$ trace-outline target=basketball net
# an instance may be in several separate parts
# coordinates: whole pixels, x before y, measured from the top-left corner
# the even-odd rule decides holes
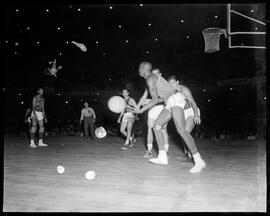
[[[226,29],[222,29],[213,27],[212,28],[208,28],[203,30],[202,33],[204,37],[205,45],[205,53],[212,53],[220,50],[220,44],[219,46],[220,36],[222,34],[224,34],[227,39]]]

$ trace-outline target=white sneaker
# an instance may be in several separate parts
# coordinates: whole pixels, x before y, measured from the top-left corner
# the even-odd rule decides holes
[[[48,145],[44,143],[39,143],[38,146],[41,147],[47,147]]]
[[[30,148],[38,148],[36,147],[38,146],[33,143],[31,143],[30,146]]]
[[[159,151],[159,154],[157,158],[153,158],[148,161],[151,163],[165,165],[169,164],[168,163],[168,158],[166,152],[167,151]]]
[[[201,159],[201,161],[196,163],[193,168],[190,169],[190,173],[199,173],[202,169],[206,167],[206,162],[205,164],[204,160]]]

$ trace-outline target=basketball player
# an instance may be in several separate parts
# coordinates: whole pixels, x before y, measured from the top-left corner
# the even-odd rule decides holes
[[[27,108],[24,120],[26,124],[27,123],[28,124],[28,128],[27,133],[28,138],[30,137],[31,125],[31,119],[32,107],[32,103],[30,103],[28,108]]]
[[[44,104],[45,104],[45,100],[43,96],[44,91],[43,88],[39,88],[37,92],[38,93],[33,99],[32,104],[31,121],[30,140],[30,146],[31,148],[35,148],[37,147],[34,142],[34,139],[37,128],[37,125],[39,125],[39,139],[38,146],[43,147],[49,146],[47,144],[43,143],[44,129],[45,131],[44,125],[44,121],[46,124],[47,120],[45,113]]]
[[[84,103],[84,107],[81,111],[80,124],[84,121],[84,128],[85,138],[88,139],[89,139],[89,126],[90,128],[91,138],[92,140],[95,139],[94,124],[96,117],[96,115],[94,109],[90,107],[89,106],[88,102],[86,102]]]
[[[185,128],[190,134],[193,129],[195,125],[196,124],[200,124],[201,122],[200,115],[200,111],[195,101],[189,88],[181,84],[180,83],[176,76],[170,76],[168,80],[171,85],[179,92],[185,97],[186,103],[184,109],[185,124]],[[186,146],[184,146],[184,152],[186,155],[188,159],[187,158],[187,162],[192,161],[192,157],[190,152]]]
[[[126,138],[125,144],[123,145],[122,149],[127,149],[127,147],[131,147],[135,144],[133,143],[137,140],[132,136],[131,135],[132,129],[136,118],[133,112],[132,113],[133,108],[137,105],[135,100],[129,96],[129,92],[127,89],[123,89],[122,91],[122,95],[124,98],[126,102],[126,107],[120,115],[117,122],[120,123],[121,123],[120,130],[120,131]]]
[[[144,155],[144,157],[148,157],[152,156],[153,140],[153,129],[155,120],[156,120],[160,113],[164,108],[164,104],[162,100],[160,100],[160,102],[156,105],[149,109],[148,114],[148,119],[147,124],[148,128],[147,137],[147,149]],[[148,94],[148,90],[146,89],[144,93],[136,107],[139,108],[140,108],[141,105],[146,105],[152,99],[147,99]],[[168,153],[169,143],[168,145],[169,141],[167,130],[167,123],[162,130],[163,135],[165,140],[165,146],[164,144],[165,151],[167,151]],[[152,72],[153,73],[159,76],[160,75],[161,76],[159,69],[153,69]]]
[[[151,72],[152,66],[150,62],[142,62],[139,66],[139,75],[145,79],[148,86],[152,98],[150,102],[141,109],[135,108],[133,113],[142,113],[158,103],[159,101],[158,97],[162,98],[165,103],[165,108],[161,112],[155,122],[154,126],[154,130],[158,145],[159,149],[159,153],[157,158],[153,158],[148,161],[155,164],[161,164],[165,165],[168,164],[168,158],[164,146],[165,143],[163,134],[161,130],[168,121],[172,118],[174,121],[178,134],[182,137],[192,154],[194,161],[195,165],[191,168],[190,173],[197,173],[207,166],[198,151],[193,138],[190,134],[185,128],[184,113],[185,99],[183,95],[178,92],[161,76],[156,75]]]
[[[56,67],[56,59],[53,60],[55,61],[51,61],[48,63],[53,65],[52,66],[48,68],[46,68],[44,73],[47,75],[49,75],[57,77],[57,72],[62,69],[62,66],[60,66]]]

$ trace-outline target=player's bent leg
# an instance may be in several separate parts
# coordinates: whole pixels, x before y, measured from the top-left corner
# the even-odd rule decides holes
[[[127,126],[127,122],[126,121],[122,121],[121,124],[120,128],[120,132],[126,137],[127,137],[127,133],[126,130]]]
[[[125,144],[122,146],[122,149],[127,149],[129,142],[129,140],[127,138],[127,134],[126,130],[127,126],[127,121],[123,121],[123,119],[121,123],[120,131],[126,138]]]
[[[147,121],[148,126],[147,139],[147,149],[144,155],[144,157],[148,157],[152,156],[153,140],[153,128],[155,120],[156,119],[149,118],[149,115],[148,117],[148,123]]]
[[[43,139],[45,130],[44,125],[44,121],[43,119],[38,121],[39,127],[39,141],[38,146],[43,147],[49,146],[47,144],[43,143]]]
[[[164,147],[165,141],[162,130],[162,127],[168,122],[171,117],[170,111],[164,108],[159,115],[155,122],[154,126],[153,130],[154,129],[155,134],[159,149],[159,153],[157,158],[150,159],[149,162],[156,164],[168,165],[168,161],[167,152],[166,152]]]
[[[168,153],[169,147],[169,139],[167,129],[167,123],[162,129],[162,131],[164,138],[165,143],[164,146],[165,151]]]
[[[203,161],[199,152],[198,151],[193,138],[187,130],[185,129],[184,112],[183,108],[178,106],[175,106],[171,108],[172,115],[177,131],[181,137],[182,137],[192,154],[194,161],[195,165],[194,166],[190,171],[192,173],[196,173],[201,171],[206,165],[204,161]]]
[[[194,115],[190,115],[192,116],[188,116],[185,121],[185,128],[190,134],[192,131],[195,126],[194,119]],[[184,147],[186,151],[186,153],[189,159],[193,158],[192,157],[192,156],[188,148],[187,149],[185,145]]]
[[[133,137],[131,136],[132,130],[135,120],[131,119],[133,120],[128,121],[127,128],[128,133],[127,138],[129,141],[129,147],[131,148],[134,144],[136,140],[135,137]]]
[[[30,133],[30,146],[31,148],[35,148],[37,147],[34,142],[35,135],[37,128],[37,121],[33,116],[32,119]]]

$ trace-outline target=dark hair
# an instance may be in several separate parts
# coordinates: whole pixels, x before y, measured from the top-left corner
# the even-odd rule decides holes
[[[155,70],[161,70],[157,67],[153,67],[152,70],[152,71]]]
[[[180,85],[184,85],[182,81],[178,79],[175,75],[173,75],[169,77],[168,80],[168,81],[173,80],[178,81]]]
[[[169,77],[168,80],[168,81],[172,80],[179,81],[177,77],[174,75],[173,75]]]

